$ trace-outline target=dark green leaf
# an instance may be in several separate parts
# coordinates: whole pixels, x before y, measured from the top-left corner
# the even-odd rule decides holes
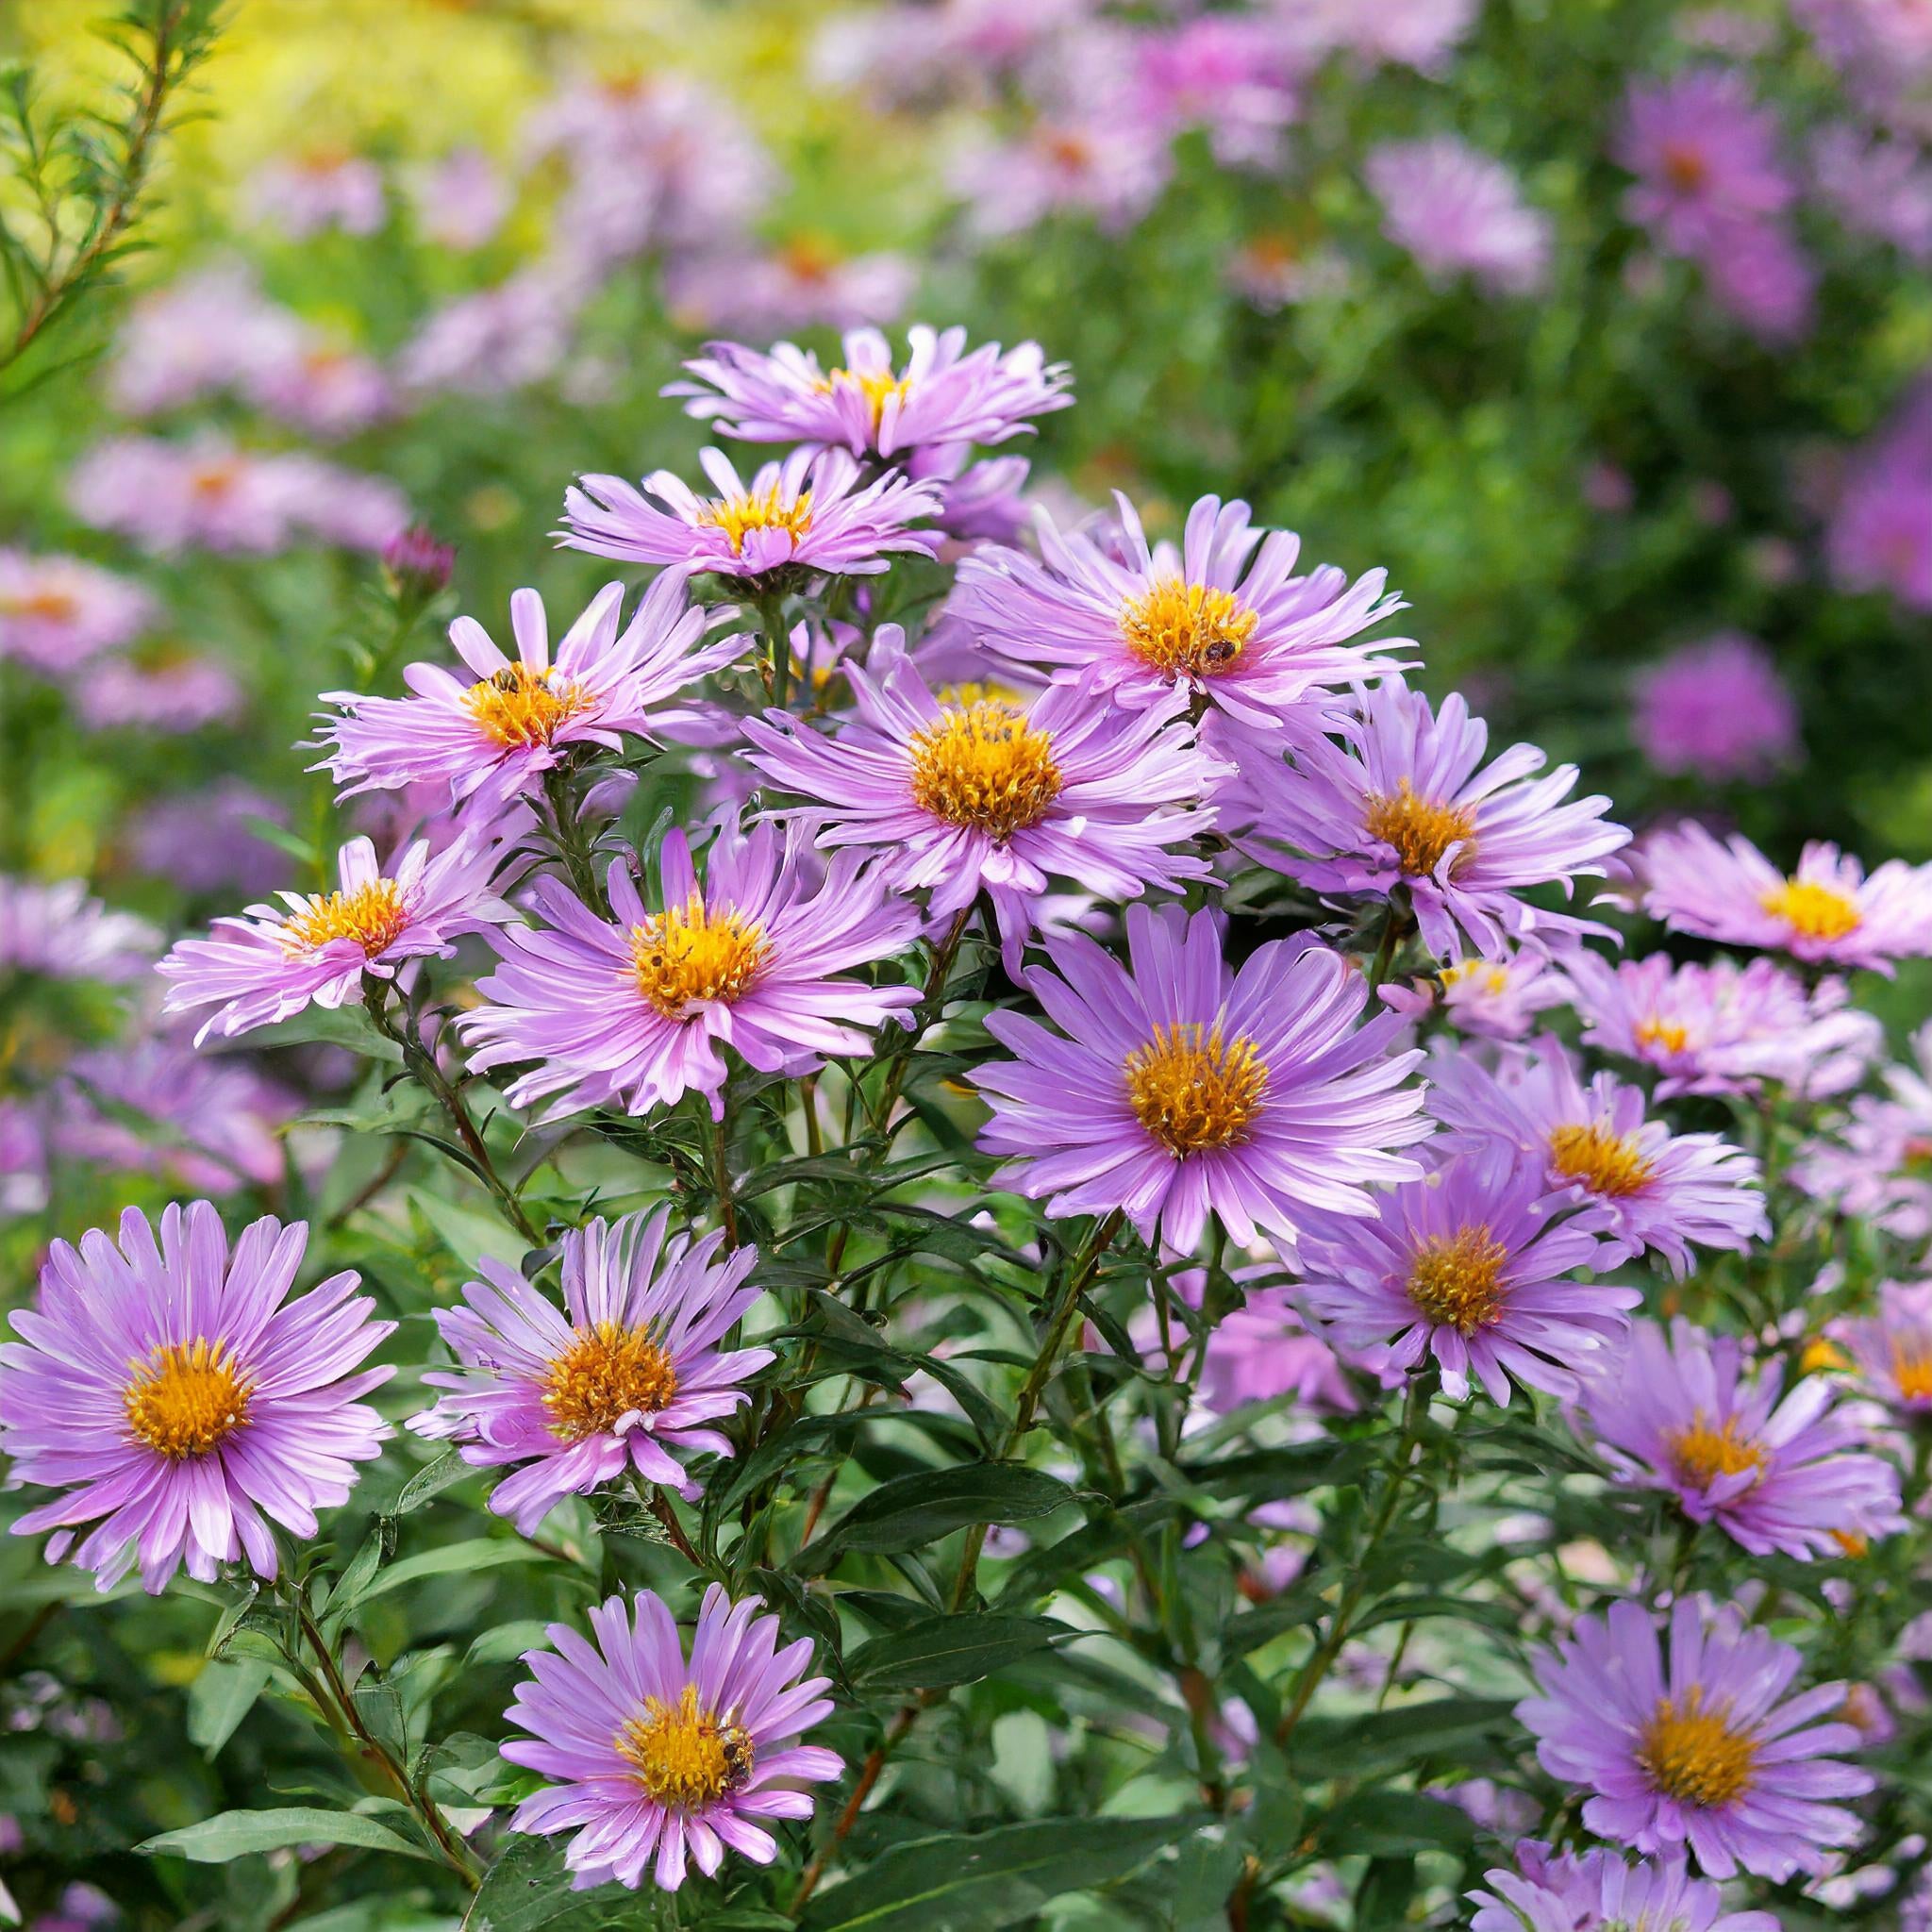
[[[175,1855],[198,1863],[223,1863],[249,1855],[307,1843],[336,1844],[380,1850],[415,1858],[429,1858],[427,1850],[374,1820],[356,1813],[304,1807],[267,1810],[234,1810],[145,1840],[134,1848],[144,1855]]]
[[[924,1619],[903,1632],[868,1642],[846,1656],[846,1669],[861,1690],[889,1691],[950,1687],[976,1681],[1052,1643],[1067,1627],[1050,1619],[998,1615],[964,1615]]]
[[[1044,1515],[1075,1500],[1074,1491],[1054,1477],[1016,1463],[987,1463],[893,1478],[864,1497],[834,1525],[798,1554],[794,1567],[807,1575],[821,1574],[847,1550],[876,1553],[919,1549],[967,1525],[981,1523],[1011,1524]]]

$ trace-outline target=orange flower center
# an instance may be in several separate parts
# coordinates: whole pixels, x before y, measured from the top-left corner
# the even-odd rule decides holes
[[[561,723],[589,707],[592,697],[576,679],[558,680],[555,670],[536,671],[519,661],[473,685],[464,694],[464,705],[482,732],[505,748],[548,745]]]
[[[1250,1039],[1226,1041],[1218,1023],[1210,1030],[1196,1022],[1155,1026],[1153,1041],[1132,1052],[1124,1064],[1129,1101],[1141,1125],[1178,1158],[1246,1141],[1266,1092],[1269,1073]]]
[[[400,885],[394,880],[381,876],[349,891],[308,896],[284,921],[281,937],[285,952],[291,956],[345,939],[356,941],[370,958],[378,957],[400,938],[409,923]]]
[[[208,1456],[247,1422],[249,1383],[221,1342],[198,1339],[192,1343],[163,1345],[153,1350],[145,1363],[132,1362],[133,1377],[124,1391],[124,1407],[130,1428],[140,1441],[173,1461]]]
[[[1863,916],[1854,898],[1833,888],[1790,876],[1783,884],[1763,893],[1759,902],[1764,911],[1790,924],[1794,937],[1829,942],[1847,937],[1861,925]]]
[[[887,400],[896,396],[902,405],[910,392],[910,379],[894,375],[891,371],[855,371],[841,367],[832,370],[821,382],[822,392],[832,393],[841,382],[856,387],[865,398],[869,408],[873,429],[879,427]],[[827,262],[818,272],[822,274],[831,265]]]
[[[723,529],[735,555],[741,555],[746,535],[756,530],[775,529],[786,531],[795,543],[810,530],[812,492],[808,489],[788,502],[775,483],[764,491],[714,500],[699,511],[698,523]]]
[[[658,1805],[684,1812],[698,1812],[748,1784],[755,1769],[756,1752],[751,1735],[735,1719],[700,1707],[696,1686],[688,1684],[675,1705],[654,1697],[645,1698],[642,1714],[629,1720],[616,1735],[615,1749],[633,1766],[635,1776],[648,1796]]]
[[[11,595],[0,594],[0,616],[33,619],[56,623],[69,623],[78,615],[79,600],[73,592],[51,587]]]
[[[691,1018],[692,1006],[708,1003],[733,1004],[748,991],[770,954],[759,925],[743,922],[735,911],[712,915],[695,892],[682,908],[668,908],[631,929],[633,974],[640,993],[661,1012],[674,1020]]]
[[[551,1363],[541,1400],[550,1416],[551,1432],[568,1442],[610,1431],[621,1419],[631,1413],[655,1413],[667,1407],[677,1392],[678,1379],[669,1354],[650,1331],[608,1322],[576,1330],[571,1346]]]
[[[1665,143],[1660,158],[1661,172],[1670,185],[1681,192],[1694,192],[1703,188],[1709,178],[1709,164],[1703,151],[1688,142],[1673,142]]]
[[[1728,1703],[1706,1710],[1700,1690],[1692,1689],[1680,1706],[1668,1697],[1660,1701],[1641,1733],[1637,1758],[1657,1791],[1685,1803],[1709,1808],[1726,1806],[1752,1788],[1758,1750],[1752,1738],[1730,1727]]]
[[[1668,1021],[1653,1014],[1641,1022],[1634,1031],[1635,1043],[1641,1048],[1654,1048],[1667,1055],[1682,1055],[1689,1043],[1689,1029],[1680,1023]]]
[[[1488,1224],[1464,1224],[1452,1236],[1433,1237],[1417,1245],[1406,1291],[1420,1313],[1432,1324],[1452,1327],[1465,1337],[1498,1321],[1506,1293],[1499,1278],[1508,1253],[1507,1246],[1493,1238]]]
[[[1434,803],[1417,796],[1410,779],[1404,777],[1394,794],[1368,793],[1363,824],[1368,836],[1394,848],[1401,873],[1407,877],[1432,877],[1451,846],[1460,846],[1451,869],[1452,877],[1460,874],[1475,857],[1474,808]]]
[[[1574,1124],[1556,1127],[1549,1139],[1550,1157],[1555,1172],[1565,1180],[1579,1181],[1593,1194],[1621,1198],[1641,1192],[1653,1178],[1654,1165],[1640,1150],[1636,1135],[1618,1136],[1598,1125]]]
[[[911,739],[911,787],[914,802],[923,809],[953,824],[981,830],[1001,842],[1042,818],[1060,792],[1062,781],[1048,733],[1031,724],[1018,708],[991,698],[951,708]]]
[[[1211,677],[1228,670],[1239,658],[1258,626],[1258,614],[1227,590],[1184,582],[1177,575],[1162,578],[1124,606],[1120,621],[1123,637],[1136,657],[1164,676]]]
[[[1708,1488],[1716,1479],[1754,1471],[1761,1474],[1769,1464],[1769,1453],[1754,1439],[1741,1433],[1735,1417],[1715,1427],[1702,1410],[1697,1410],[1690,1426],[1665,1432],[1664,1442],[1681,1480],[1699,1488]]]
[[[1901,1397],[1907,1401],[1932,1401],[1932,1349],[1902,1341],[1893,1341],[1890,1355],[1892,1377]]]

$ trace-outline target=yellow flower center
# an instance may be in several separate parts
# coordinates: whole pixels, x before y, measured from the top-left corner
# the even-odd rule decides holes
[[[51,587],[14,594],[0,594],[0,616],[38,620],[54,623],[69,623],[78,615],[79,601],[73,592]]]
[[[217,500],[226,495],[241,481],[242,466],[236,459],[211,459],[191,469],[187,478],[188,489],[192,495],[206,501]]]
[[[189,1344],[166,1344],[152,1351],[146,1362],[131,1362],[134,1375],[123,1393],[127,1422],[138,1440],[162,1456],[176,1460],[207,1456],[247,1422],[249,1381],[221,1343],[199,1339]]]
[[[855,371],[842,368],[834,368],[820,385],[824,392],[831,393],[841,382],[855,386],[866,399],[874,430],[879,427],[887,399],[897,396],[903,404],[911,390],[908,378],[896,376],[889,371]]]
[[[1833,1540],[1840,1547],[1845,1557],[1851,1560],[1862,1560],[1870,1552],[1870,1538],[1858,1531],[1835,1528],[1829,1532]]]
[[[1579,1181],[1591,1192],[1607,1197],[1624,1197],[1642,1191],[1653,1176],[1654,1165],[1640,1150],[1636,1135],[1618,1136],[1598,1125],[1574,1124],[1557,1127],[1550,1136],[1549,1146],[1553,1169],[1563,1180]]]
[[[1664,144],[1660,157],[1661,171],[1668,183],[1680,192],[1691,193],[1704,187],[1709,176],[1709,164],[1703,151],[1688,142],[1671,142]]]
[[[937,721],[916,733],[910,743],[912,797],[921,808],[952,824],[978,829],[1001,841],[1040,821],[1058,795],[1062,782],[1048,733],[1032,725],[1014,707],[989,698],[959,708],[947,708]]]
[[[537,671],[518,661],[473,686],[464,694],[464,705],[483,733],[504,747],[531,747],[550,743],[558,725],[590,705],[591,695],[576,679],[558,680],[555,671]]]
[[[1452,868],[1452,877],[1460,874],[1474,858],[1474,815],[1473,808],[1434,803],[1417,796],[1410,779],[1404,777],[1394,794],[1370,793],[1366,798],[1363,824],[1368,836],[1394,847],[1402,874],[1412,878],[1432,876],[1451,845],[1461,845]]]
[[[291,956],[344,939],[356,941],[370,958],[377,957],[400,938],[409,922],[399,883],[382,876],[349,891],[309,896],[283,922],[282,940],[285,952]]]
[[[687,1685],[675,1706],[654,1697],[645,1699],[642,1714],[628,1721],[615,1738],[616,1751],[633,1766],[637,1779],[653,1802],[684,1812],[697,1812],[747,1785],[755,1770],[756,1753],[752,1736],[734,1720],[700,1707],[695,1685]]]
[[[1668,1697],[1660,1701],[1641,1734],[1637,1758],[1657,1791],[1685,1803],[1711,1808],[1727,1805],[1751,1789],[1758,1748],[1750,1737],[1729,1728],[1727,1703],[1706,1710],[1700,1690],[1692,1689],[1680,1706]]]
[[[1488,1224],[1464,1224],[1452,1236],[1438,1236],[1421,1242],[1415,1252],[1406,1291],[1416,1308],[1431,1324],[1452,1327],[1465,1337],[1497,1322],[1505,1295],[1499,1276],[1509,1253],[1506,1245],[1493,1238]]]
[[[1507,991],[1508,981],[1507,968],[1477,958],[1442,967],[1438,975],[1441,984],[1445,991],[1466,983],[1474,984],[1492,995],[1500,996]]]
[[[812,492],[808,490],[787,501],[776,483],[757,494],[742,494],[712,501],[700,510],[697,522],[723,529],[735,555],[741,555],[746,535],[755,530],[782,529],[796,542],[810,530]]]
[[[1120,619],[1123,636],[1135,656],[1163,675],[1206,678],[1224,673],[1237,661],[1258,625],[1258,614],[1226,590],[1187,583],[1176,575],[1162,578],[1142,594],[1127,601]]]
[[[1766,912],[1790,924],[1796,938],[1827,941],[1840,940],[1857,930],[1862,923],[1862,912],[1852,898],[1835,889],[1791,876],[1781,885],[1762,893],[1759,903]]]
[[[1761,1473],[1769,1464],[1768,1453],[1755,1439],[1741,1433],[1736,1418],[1725,1421],[1721,1427],[1713,1426],[1700,1408],[1689,1426],[1665,1432],[1664,1441],[1682,1481],[1706,1489],[1721,1476],[1730,1476],[1753,1471]]]
[[[1142,1126],[1178,1157],[1244,1142],[1267,1091],[1268,1072],[1252,1041],[1244,1037],[1226,1042],[1218,1022],[1210,1031],[1197,1022],[1155,1026],[1153,1041],[1131,1052],[1124,1065],[1130,1105]]]
[[[1901,1398],[1909,1401],[1932,1401],[1932,1350],[1905,1341],[1896,1341],[1891,1343],[1890,1357],[1892,1376]]]
[[[669,1354],[649,1330],[607,1322],[575,1330],[573,1344],[551,1363],[541,1400],[549,1414],[551,1432],[568,1442],[609,1431],[625,1414],[660,1412],[675,1398],[679,1382]]]
[[[1685,1052],[1689,1042],[1689,1029],[1680,1023],[1668,1021],[1653,1014],[1639,1024],[1634,1033],[1635,1043],[1641,1048],[1654,1048],[1667,1055],[1676,1055]]]
[[[668,908],[631,929],[631,946],[634,976],[641,994],[669,1018],[689,1018],[692,1005],[710,1002],[734,1003],[747,991],[770,954],[758,925],[745,924],[735,911],[712,915],[695,892],[682,908]]]

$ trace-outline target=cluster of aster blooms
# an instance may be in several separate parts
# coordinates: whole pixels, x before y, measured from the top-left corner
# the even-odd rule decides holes
[[[1723,1914],[1725,1879],[1851,1887],[1872,1774],[1854,1761],[1885,1712],[1817,1671],[1819,1624],[1779,1614],[1769,1580],[1724,1602],[1724,1550],[1834,1574],[1902,1531],[1924,1489],[1901,1431],[1932,1403],[1932,1284],[1909,1280],[1927,1234],[1925,1080],[1857,1096],[1883,1048],[1847,977],[1932,954],[1932,871],[1807,846],[1791,870],[1690,823],[1631,839],[1532,744],[1497,753],[1463,700],[1412,689],[1420,647],[1373,633],[1400,607],[1381,574],[1301,566],[1296,540],[1210,496],[1155,541],[1132,506],[1002,541],[976,526],[985,456],[1072,401],[1069,374],[1041,356],[916,327],[904,349],[858,330],[837,360],[714,343],[673,391],[725,441],[787,447],[761,465],[708,449],[701,477],[584,475],[564,495],[562,541],[656,574],[606,587],[558,636],[536,591],[516,593],[507,650],[471,617],[391,694],[326,692],[314,748],[338,789],[428,801],[423,824],[391,852],[352,839],[333,883],[252,906],[161,960],[166,1007],[223,1041],[334,1008],[441,1109],[469,1176],[494,1196],[525,1265],[479,1253],[409,1430],[496,1477],[489,1507],[531,1539],[570,1498],[633,1492],[708,1583],[689,1651],[658,1593],[620,1593],[530,1654],[502,1755],[538,1775],[511,1828],[568,1837],[575,1883],[673,1888],[737,1855],[765,1864],[844,1760],[806,1735],[833,1713],[832,1683],[689,1511],[812,1387],[784,1256],[807,1231],[744,1239],[752,1183],[796,1150],[865,1167],[908,1147],[1037,1243],[1036,1348],[997,1454],[1023,1458],[1057,1374],[1112,1352],[1137,1363],[1108,1385],[1134,1435],[1088,1473],[1121,1500],[1123,1453],[1163,1466],[1230,1417],[1265,1445],[1371,1421],[1399,1390],[1372,1523],[1274,1657],[1195,1738],[1202,1790],[1233,1818],[1333,1671],[1374,1657],[1390,1694],[1404,1658],[1362,1650],[1361,1603],[1389,1526],[1447,1493],[1457,1443],[1528,1405],[1603,1494],[1656,1495],[1682,1529],[1674,1564],[1551,1561],[1531,1586],[1518,1740],[1545,1773],[1565,1850],[1529,1839],[1476,1896],[1476,1925],[1767,1927],[1766,1913]],[[275,1586],[392,1434],[371,1357],[397,1328],[347,1271],[295,1295],[308,1230],[264,1217],[231,1241],[202,1200],[57,1243],[0,1358],[0,1432],[14,1484],[45,1492],[12,1526],[113,1584],[252,1575]],[[692,1131],[708,1157],[660,1204],[612,1220],[536,1185],[587,1129],[650,1150]],[[121,974],[144,936],[110,914],[12,889],[7,944],[20,965]],[[1218,1531],[1267,1550],[1247,1588],[1284,1592],[1325,1518],[1288,1493]],[[1599,911],[1619,906],[1708,951],[1616,956]],[[1823,1269],[1844,1204],[1901,1272],[1879,1289],[1868,1251]],[[1101,1276],[1138,1306],[1066,1362]],[[878,1777],[879,1745],[800,1887],[808,1897]],[[1286,1843],[1237,1861],[1231,1917],[1292,1862]],[[1787,1160],[1814,1208],[1773,1229],[1764,1166]],[[474,1861],[424,1786],[399,1783],[455,1871]],[[992,1510],[967,1529],[950,1608],[971,1611]],[[849,1226],[826,1241],[825,1297],[860,1292]],[[706,798],[638,846],[625,831],[699,789]],[[1803,1243],[1818,1279],[1796,1309],[1777,1295]],[[924,1372],[984,1405],[988,1392],[935,1350]],[[1163,1390],[1163,1419],[1135,1412],[1136,1375]]]

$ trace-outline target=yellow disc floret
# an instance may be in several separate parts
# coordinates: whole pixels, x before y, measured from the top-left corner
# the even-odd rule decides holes
[[[1058,796],[1062,783],[1049,734],[1031,724],[1018,708],[992,698],[943,710],[940,719],[916,733],[910,741],[911,794],[919,808],[952,824],[977,829],[1001,841],[1040,821]]]
[[[247,1423],[250,1383],[223,1342],[198,1339],[191,1343],[165,1344],[153,1350],[146,1361],[130,1363],[134,1374],[123,1392],[124,1407],[131,1431],[141,1442],[172,1460],[207,1457]]]
[[[1140,1124],[1179,1158],[1246,1141],[1266,1092],[1269,1073],[1253,1041],[1243,1037],[1227,1041],[1218,1023],[1211,1029],[1195,1022],[1155,1026],[1153,1041],[1130,1054],[1124,1067],[1129,1100]]]

